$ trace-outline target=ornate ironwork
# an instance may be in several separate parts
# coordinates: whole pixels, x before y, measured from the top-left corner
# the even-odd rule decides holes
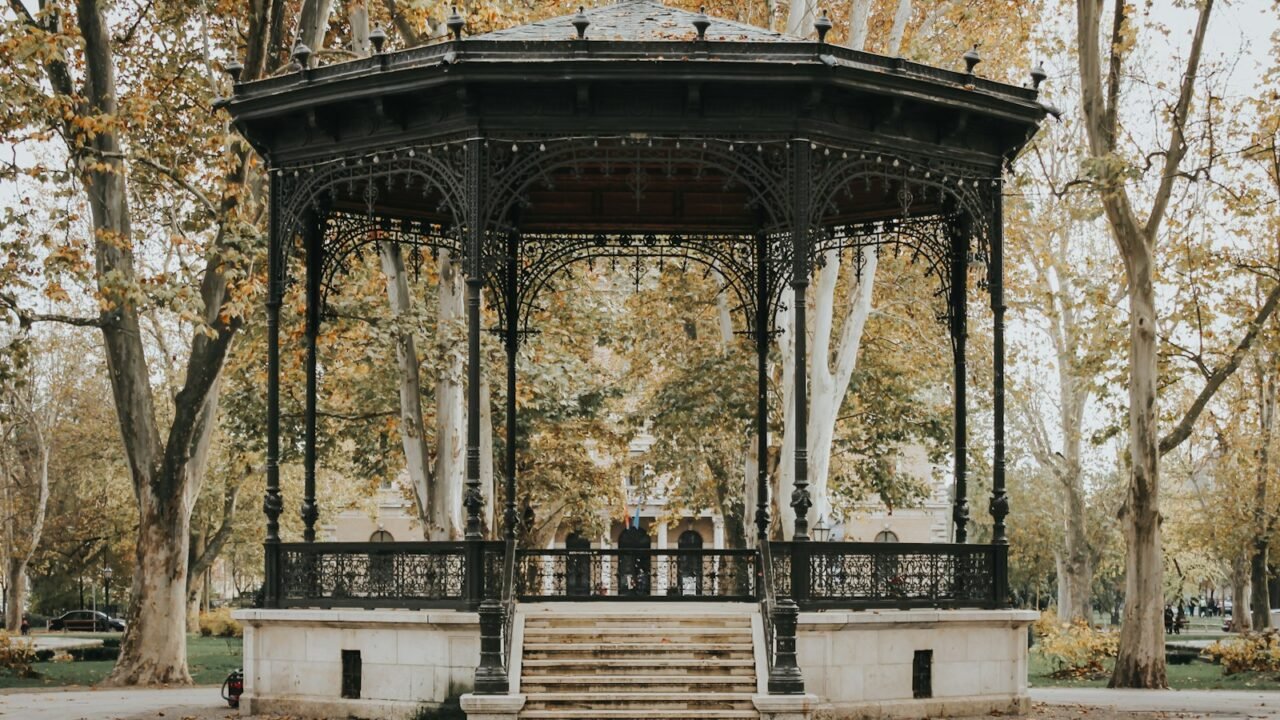
[[[775,564],[781,555],[802,565],[791,568],[805,577],[805,587],[793,597],[804,608],[919,608],[994,607],[997,601],[995,569],[997,557],[996,545],[908,543],[774,543]],[[774,580],[787,577],[787,573],[777,572]]]
[[[757,597],[757,552],[747,549],[592,549],[521,550],[517,551],[516,590],[521,601],[566,599],[577,600],[619,599],[720,600],[754,601]]]
[[[282,607],[465,607],[466,543],[399,542],[395,543],[289,543],[281,545]]]

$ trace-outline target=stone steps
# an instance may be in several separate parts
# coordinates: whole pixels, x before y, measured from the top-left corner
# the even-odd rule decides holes
[[[603,709],[652,711],[657,710],[751,710],[753,706],[751,701],[752,693],[708,692],[676,693],[646,692],[615,692],[589,693],[559,692],[525,693],[527,697],[525,708],[530,711],[543,710],[586,710]]]
[[[528,612],[524,619],[520,691],[527,699],[519,717],[564,720],[756,720],[759,716],[751,701],[757,687],[750,614],[686,605],[678,609],[613,606],[600,611],[580,605],[564,612]]]
[[[754,710],[655,710],[647,711],[619,709],[602,709],[574,710],[557,709],[553,710],[522,710],[519,718],[531,720],[537,719],[558,720],[758,720],[759,714]]]
[[[522,692],[528,693],[565,692],[613,693],[624,692],[633,687],[642,687],[646,692],[661,693],[729,692],[752,694],[756,691],[755,678],[750,675],[663,675],[655,672],[642,675],[544,675],[529,677],[522,682]]]
[[[754,678],[755,670],[754,659],[698,659],[664,658],[655,660],[644,658],[610,659],[608,664],[601,664],[599,660],[593,659],[556,658],[552,659],[523,659],[522,675],[526,678],[537,677],[547,674],[578,676],[588,674],[607,676],[660,676],[676,671],[688,676],[745,676]]]

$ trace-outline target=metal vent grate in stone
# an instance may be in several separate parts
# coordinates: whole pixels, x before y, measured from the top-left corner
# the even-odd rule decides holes
[[[341,698],[359,698],[361,693],[362,665],[361,654],[359,650],[341,650],[342,673],[341,678]]]
[[[918,650],[914,652],[912,672],[912,689],[914,698],[932,698],[932,668],[933,652],[930,648],[925,650]]]

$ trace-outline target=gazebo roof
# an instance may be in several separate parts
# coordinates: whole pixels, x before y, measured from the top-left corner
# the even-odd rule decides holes
[[[694,24],[699,14],[667,6],[656,0],[620,0],[615,3],[585,10],[583,14],[590,24],[586,32],[586,38],[595,41],[693,41],[698,36]],[[540,41],[574,40],[577,36],[572,14],[478,35],[477,40]],[[710,24],[706,32],[706,41],[763,42],[797,42],[801,39],[756,26],[707,16]]]

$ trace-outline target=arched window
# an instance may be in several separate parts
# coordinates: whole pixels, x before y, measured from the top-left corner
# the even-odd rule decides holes
[[[874,542],[893,543],[899,542],[899,538],[896,533],[890,530],[884,530],[875,535]]]
[[[395,562],[394,556],[389,550],[370,552],[368,559],[370,592],[375,596],[389,596],[394,592]],[[394,538],[390,532],[380,528],[371,535],[369,541],[373,543],[394,543]]]
[[[700,553],[690,552],[680,552],[677,563],[677,580],[673,594],[688,596],[697,596],[702,594],[703,563],[704,559]],[[680,551],[693,551],[700,550],[703,546],[703,537],[696,530],[688,529],[679,536],[677,545]]]

